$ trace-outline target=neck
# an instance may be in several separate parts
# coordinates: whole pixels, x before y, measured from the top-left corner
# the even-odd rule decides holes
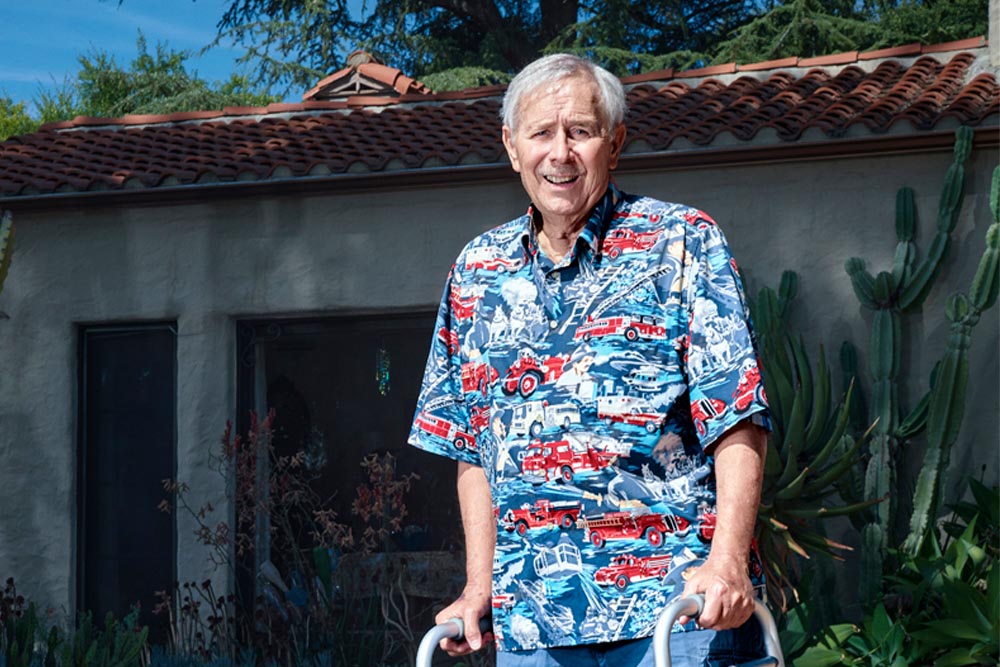
[[[575,222],[560,224],[543,220],[538,233],[538,239],[540,248],[556,265],[570,252],[583,229],[586,224],[586,218]]]

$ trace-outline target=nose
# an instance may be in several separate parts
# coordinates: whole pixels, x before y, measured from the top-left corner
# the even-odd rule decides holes
[[[553,161],[560,162],[565,162],[569,160],[572,151],[568,135],[565,131],[560,129],[553,138],[552,144],[550,148],[550,157]]]

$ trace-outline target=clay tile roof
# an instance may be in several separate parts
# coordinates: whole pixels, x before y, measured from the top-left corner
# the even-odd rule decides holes
[[[108,192],[215,184],[263,182],[488,165],[503,166],[508,161],[500,140],[499,113],[502,85],[435,94],[397,70],[372,61],[356,62],[325,79],[299,103],[153,116],[143,115],[114,119],[82,118],[48,125],[36,132],[0,142],[0,201],[70,193]],[[625,78],[629,104],[627,158],[728,146],[768,150],[795,142],[808,132],[809,141],[835,143],[838,139],[949,131],[957,124],[994,128],[1000,123],[1000,90],[979,38],[956,43],[966,51],[954,52],[955,43],[940,46],[938,51],[917,44],[894,48],[887,58],[873,57],[881,52],[841,54],[815,59],[791,59],[746,65],[726,65],[676,73],[669,70]]]

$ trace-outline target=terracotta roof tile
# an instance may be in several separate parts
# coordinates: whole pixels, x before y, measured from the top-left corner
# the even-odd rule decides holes
[[[507,162],[500,138],[498,115],[503,86],[491,86],[436,95],[415,91],[412,79],[381,65],[366,62],[356,69],[392,82],[393,95],[351,94],[342,99],[166,115],[135,115],[117,119],[83,118],[47,125],[37,132],[0,142],[0,199],[51,193],[105,191],[276,179],[301,179],[351,173],[373,173]],[[936,55],[919,54],[912,44],[889,51],[901,60],[874,58],[879,52],[843,54],[819,59],[789,59],[741,66],[729,65],[677,73],[668,70],[627,78],[629,110],[627,154],[698,149],[714,145],[787,143],[805,137],[810,141],[928,130],[958,124],[996,124],[1000,115],[1000,93],[994,73],[977,73],[976,53],[963,52],[939,55],[966,41],[932,47]]]

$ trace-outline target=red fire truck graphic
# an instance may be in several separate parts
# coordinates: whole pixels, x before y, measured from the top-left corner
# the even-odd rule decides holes
[[[641,558],[630,554],[626,554],[613,557],[609,565],[596,570],[594,577],[595,583],[604,586],[613,585],[620,590],[624,590],[630,583],[649,579],[665,577],[670,569],[671,555],[661,555]]]
[[[619,316],[594,319],[588,315],[587,321],[576,329],[574,340],[581,340],[588,341],[595,338],[613,335],[621,335],[630,341],[635,341],[641,338],[647,340],[666,339],[666,330],[661,319],[651,316],[643,315],[638,317],[632,316]]]
[[[502,520],[505,530],[523,535],[530,529],[552,527],[557,526],[562,529],[569,529],[574,525],[580,514],[582,507],[579,502],[567,501],[552,501],[545,499],[540,499],[531,507],[526,507],[508,510]]]
[[[467,447],[471,450],[476,450],[476,442],[473,436],[449,420],[421,413],[414,419],[414,424],[425,432],[451,442],[458,449],[463,449]]]
[[[487,363],[479,362],[467,362],[461,365],[461,379],[463,392],[479,391],[485,397],[488,393],[488,389],[498,377],[498,372]]]
[[[640,397],[615,395],[599,397],[598,402],[597,415],[598,419],[605,419],[608,423],[615,422],[643,426],[648,432],[653,433],[661,428],[666,419],[666,414],[658,411],[646,400]]]
[[[752,366],[745,371],[741,377],[736,388],[733,393],[733,407],[738,413],[747,410],[754,401],[764,401],[764,388],[761,380],[760,369],[756,366]]]
[[[610,258],[615,259],[623,254],[645,251],[655,245],[663,231],[659,229],[652,231],[639,233],[627,228],[617,228],[607,234],[602,244],[602,252]]]
[[[684,533],[691,526],[686,519],[670,514],[649,513],[645,514],[634,514],[630,512],[623,511],[607,513],[593,518],[586,518],[581,521],[585,529],[585,537],[597,548],[603,547],[607,540],[615,540],[645,538],[650,545],[657,546],[662,544],[665,534],[670,533]]]
[[[480,295],[463,295],[460,288],[456,285],[452,285],[449,297],[451,313],[456,321],[461,321],[473,317],[477,303],[481,297]]]
[[[441,327],[438,331],[438,337],[446,346],[449,355],[453,355],[457,354],[460,348],[458,333],[445,327]]]
[[[691,412],[694,423],[699,434],[704,436],[707,430],[705,422],[718,416],[725,412],[727,406],[723,401],[711,398],[701,398],[691,404]]]
[[[474,432],[479,433],[486,429],[489,423],[490,411],[489,405],[473,406],[470,415],[470,427]]]
[[[536,483],[553,479],[570,482],[576,473],[601,470],[611,465],[618,455],[589,448],[584,451],[575,451],[567,440],[560,440],[547,443],[536,441],[529,445],[527,454],[522,462],[522,474]]]
[[[509,367],[502,381],[502,389],[508,396],[518,392],[524,399],[533,394],[540,384],[545,384],[557,381],[562,374],[568,358],[566,355],[551,356],[543,360],[529,350],[523,350],[516,362]]]
[[[465,267],[467,270],[474,269],[482,269],[490,271],[498,271],[502,272],[511,271],[515,271],[521,266],[519,262],[503,256],[503,252],[499,248],[486,246],[488,247],[478,247],[470,249],[466,254],[465,261]]]

